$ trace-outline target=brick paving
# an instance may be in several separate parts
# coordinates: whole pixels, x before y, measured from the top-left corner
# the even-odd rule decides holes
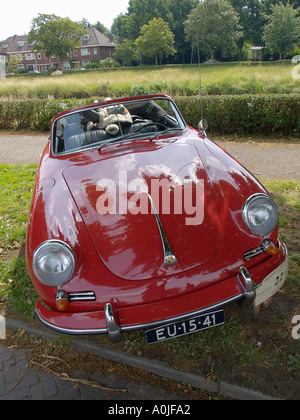
[[[160,399],[174,400],[178,399],[178,395],[171,395],[162,390],[146,384],[137,384],[132,381],[127,380],[110,373],[103,376],[98,372],[94,372],[89,378],[83,371],[77,371],[72,374],[72,378],[88,380],[103,387],[110,388],[111,390],[102,389],[87,385],[70,382],[56,377],[54,374],[34,369],[29,364],[31,357],[31,349],[9,348],[5,347],[0,342],[0,400],[107,400],[111,401],[118,400],[139,400],[143,399],[154,400],[162,400]],[[117,391],[124,388],[127,391]]]

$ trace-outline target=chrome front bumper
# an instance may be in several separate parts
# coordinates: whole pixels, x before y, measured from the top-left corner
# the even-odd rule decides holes
[[[211,302],[206,306],[200,309],[196,307],[196,301],[187,301],[187,296],[180,296],[173,299],[176,302],[183,299],[191,304],[190,309],[194,305],[194,309],[181,315],[174,315],[175,309],[171,310],[174,314],[163,319],[158,319],[151,321],[150,308],[153,314],[159,314],[163,307],[163,312],[168,314],[168,304],[175,308],[174,302],[170,303],[172,299],[165,302],[156,302],[139,306],[127,308],[114,308],[110,302],[106,303],[103,311],[87,313],[78,313],[67,314],[54,312],[46,308],[39,302],[37,302],[36,314],[40,321],[48,327],[60,333],[79,335],[86,334],[99,334],[108,333],[111,340],[115,343],[121,341],[122,332],[153,328],[180,321],[184,321],[196,316],[214,311],[222,308],[232,303],[237,302],[244,306],[252,304],[256,297],[256,291],[263,283],[266,276],[265,270],[263,266],[258,266],[250,270],[256,280],[261,279],[257,285],[253,280],[251,275],[245,267],[241,267],[238,274],[230,280],[230,284],[235,283],[235,294],[227,293],[227,298],[215,303]],[[279,261],[277,259],[277,271],[286,264],[288,259],[288,253],[286,247],[282,244],[282,254]],[[190,298],[200,297],[197,302],[201,302],[206,301],[205,294],[209,288],[191,294]],[[215,284],[215,287],[227,288],[225,283]],[[126,317],[127,313],[130,313],[130,318],[135,321],[128,323]],[[136,323],[135,320],[141,320]]]

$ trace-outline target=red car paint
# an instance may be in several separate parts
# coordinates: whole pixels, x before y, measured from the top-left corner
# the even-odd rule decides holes
[[[146,136],[110,144],[59,155],[54,153],[50,140],[44,151],[39,168],[29,221],[27,240],[27,260],[28,270],[35,289],[46,306],[38,301],[36,309],[39,319],[50,327],[62,332],[78,334],[107,332],[104,307],[109,302],[121,331],[165,324],[171,320],[223,306],[228,303],[245,298],[246,287],[240,274],[240,268],[245,267],[256,285],[260,284],[268,274],[281,265],[287,257],[286,247],[278,239],[278,225],[266,238],[250,233],[242,218],[242,209],[247,198],[257,193],[269,194],[254,176],[202,133],[190,127],[181,132],[162,135],[159,139]],[[101,194],[97,185],[99,179],[112,179],[120,189],[119,175],[122,170],[127,175],[127,184],[136,179],[141,179],[150,189],[152,180],[167,180],[181,187],[190,180],[195,191],[198,180],[202,182],[204,194],[204,212],[202,224],[193,223],[193,215],[159,213],[167,238],[179,263],[169,266],[163,266],[162,243],[155,217],[149,206],[147,214],[133,214],[127,210],[126,214],[99,214],[97,204]],[[75,256],[76,266],[72,278],[61,287],[67,294],[72,293],[92,291],[97,298],[93,301],[70,301],[64,313],[56,309],[55,296],[59,287],[49,287],[39,281],[32,268],[33,255],[41,243],[52,239],[63,241],[71,247]],[[246,251],[259,246],[267,238],[278,246],[278,252],[273,256],[261,253],[247,262],[243,257]],[[170,208],[175,209],[175,186],[170,193]],[[131,98],[107,103],[112,104],[142,99]],[[53,122],[68,115],[68,111],[56,117]],[[117,207],[122,198],[116,190]],[[127,190],[126,201],[130,200],[131,192]],[[92,105],[79,110],[93,109],[96,105]],[[166,98],[160,94],[152,98]]]

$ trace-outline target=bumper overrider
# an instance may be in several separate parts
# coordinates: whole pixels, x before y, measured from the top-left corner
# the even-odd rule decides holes
[[[254,304],[258,305],[278,291],[286,279],[288,267],[288,252],[285,245],[279,240],[279,252],[266,261],[248,270],[241,266],[237,275],[219,283],[192,293],[157,302],[122,308],[114,308],[110,302],[105,305],[102,311],[92,312],[66,313],[53,311],[43,306],[41,302],[37,300],[36,313],[40,321],[48,327],[60,333],[79,335],[99,334],[108,333],[113,342],[120,342],[122,332],[143,329],[153,328],[184,320],[214,311],[234,302],[238,302],[244,305]]]

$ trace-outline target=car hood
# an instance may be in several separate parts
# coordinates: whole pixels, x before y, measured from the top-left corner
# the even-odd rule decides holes
[[[75,164],[64,169],[63,176],[74,199],[96,249],[105,266],[118,277],[129,280],[140,280],[153,279],[191,269],[207,262],[215,256],[221,246],[222,236],[222,225],[213,192],[206,172],[196,147],[191,144],[175,142],[158,147],[149,142],[141,148],[132,148],[129,153],[104,153],[95,160]],[[164,237],[176,258],[175,264],[168,266],[164,265]]]

